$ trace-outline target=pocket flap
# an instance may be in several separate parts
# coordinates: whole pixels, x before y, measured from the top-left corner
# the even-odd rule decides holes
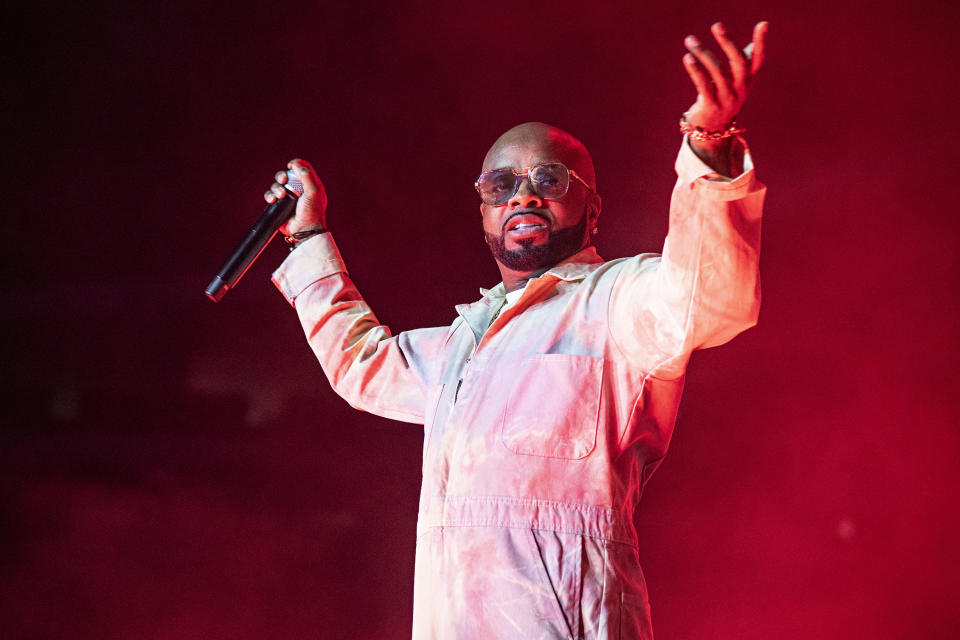
[[[560,354],[535,354],[524,359],[511,379],[513,385],[504,413],[502,435],[502,441],[507,448],[518,454],[565,459],[579,459],[588,456],[595,447],[599,412],[603,359],[587,356]]]

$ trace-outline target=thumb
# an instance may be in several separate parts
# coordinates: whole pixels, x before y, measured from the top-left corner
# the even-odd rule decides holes
[[[302,183],[304,190],[303,195],[309,197],[314,196],[318,190],[322,190],[323,188],[321,183],[310,163],[300,158],[296,158],[287,163],[287,168],[293,170]]]

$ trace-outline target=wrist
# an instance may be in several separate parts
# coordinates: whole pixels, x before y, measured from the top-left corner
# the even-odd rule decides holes
[[[696,141],[688,137],[689,147],[700,160],[718,174],[727,178],[733,179],[743,173],[743,167],[745,147],[739,138],[730,138],[719,141]]]
[[[746,131],[744,128],[737,126],[737,116],[733,117],[728,124],[719,128],[715,128],[703,126],[699,123],[692,122],[688,121],[689,111],[682,114],[679,124],[680,131],[689,137],[692,142],[703,143],[705,149],[716,143],[721,143],[731,138]]]
[[[715,129],[704,126],[698,122],[692,122],[688,119],[689,113],[685,112],[682,116],[679,124],[681,133],[685,135],[693,152],[706,164],[719,174],[729,178],[735,178],[743,172],[743,149],[738,136],[746,130],[741,127],[737,127],[736,115],[727,124]]]
[[[302,242],[311,237],[329,232],[328,231],[325,226],[316,225],[311,227],[302,229],[284,236],[284,240],[290,247],[290,251],[292,251],[298,247]]]

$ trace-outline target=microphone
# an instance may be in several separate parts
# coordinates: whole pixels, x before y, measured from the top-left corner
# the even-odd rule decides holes
[[[294,213],[297,200],[303,192],[303,185],[292,170],[287,170],[288,181],[284,186],[287,192],[285,196],[266,206],[259,218],[205,290],[205,294],[213,301],[218,302],[233,288],[276,234],[278,230]]]

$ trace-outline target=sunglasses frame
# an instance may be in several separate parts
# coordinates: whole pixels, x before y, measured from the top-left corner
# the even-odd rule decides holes
[[[558,200],[563,198],[569,190],[570,182],[569,177],[573,177],[581,183],[590,193],[595,191],[576,172],[560,162],[546,162],[519,169],[497,169],[481,173],[475,182],[474,186],[484,203],[490,206],[504,206],[517,193],[524,180],[528,180],[530,173],[540,167],[551,165],[556,165],[561,167],[568,172],[568,178],[566,187],[563,193],[556,197],[547,198],[538,192],[536,183],[531,181],[531,185],[535,193],[545,199]],[[480,181],[484,176],[498,172],[509,172],[513,174],[515,178],[515,185],[513,190],[504,202],[498,204],[486,202],[479,188]]]

